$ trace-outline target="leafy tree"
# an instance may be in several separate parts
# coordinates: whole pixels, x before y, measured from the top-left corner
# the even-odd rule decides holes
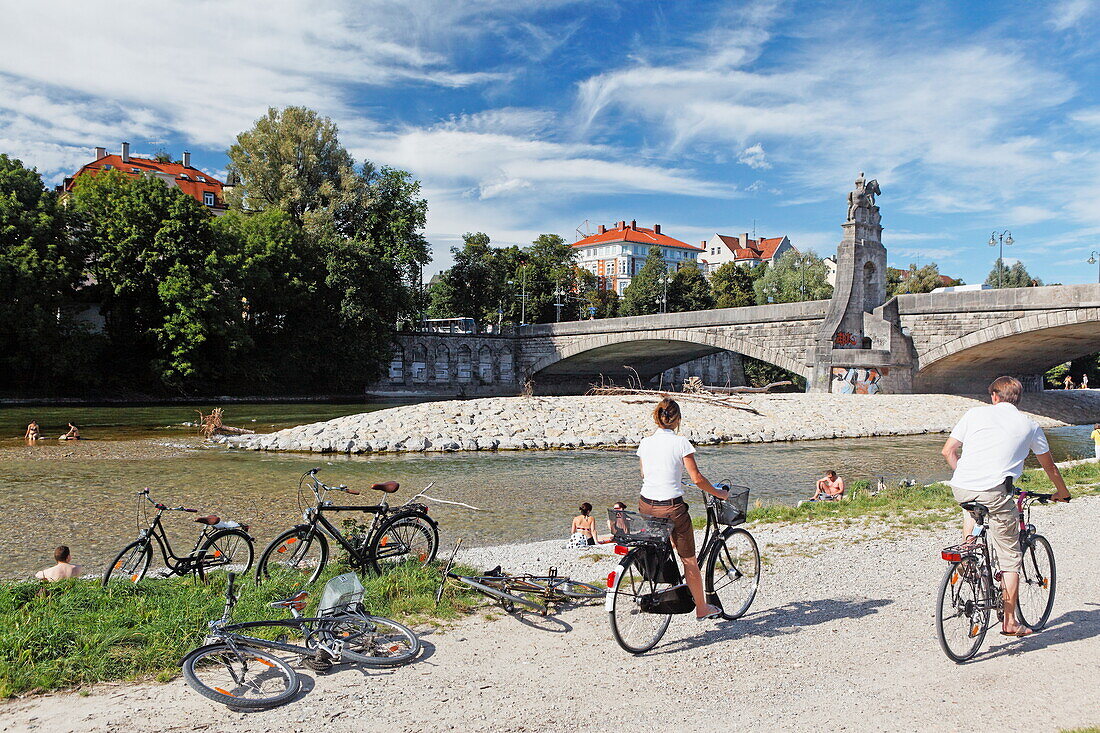
[[[620,305],[620,314],[624,316],[645,315],[661,312],[662,301],[666,293],[666,280],[668,280],[668,267],[663,258],[659,247],[655,246],[650,248],[643,266],[633,278],[625,290]]]
[[[1009,267],[999,257],[986,279],[985,284],[994,288],[1015,288],[1040,286],[1044,283],[1038,278],[1032,278],[1022,263],[1018,261]]]
[[[756,304],[752,273],[745,267],[731,262],[727,262],[720,266],[711,277],[711,286],[717,308],[726,308],[752,306]]]
[[[73,205],[80,218],[74,234],[94,254],[90,268],[99,289],[108,337],[121,374],[143,375],[145,366],[151,363],[153,372],[164,385],[183,391],[219,380],[227,372],[240,336],[240,295],[232,284],[226,254],[212,228],[209,213],[191,197],[153,177],[129,177],[117,171],[108,171],[80,178],[73,191]]]
[[[506,293],[507,280],[511,273],[501,267],[500,251],[491,246],[489,235],[479,232],[464,234],[464,246],[452,248],[454,263],[451,268],[441,273],[439,280],[432,289],[430,311],[431,317],[472,317],[482,324],[497,321],[497,312]]]
[[[45,188],[38,173],[24,167],[19,160],[0,154],[0,294],[0,383],[41,389],[49,387],[53,381],[81,372],[80,349],[70,348],[81,334],[72,317],[72,302],[81,278],[85,250],[67,236],[65,211],[57,205],[56,196]]]
[[[614,290],[609,288],[601,289],[599,285],[599,278],[594,274],[586,270],[579,270],[579,279],[583,301],[581,305],[580,318],[595,318],[599,319],[617,317],[619,308],[620,298]],[[594,314],[591,309],[595,309]]]
[[[520,253],[516,271],[512,279],[514,288],[525,289],[527,296],[526,316],[529,323],[545,323],[555,321],[557,316],[555,305],[559,288],[562,296],[561,320],[576,320],[580,313],[580,299],[574,296],[580,291],[575,249],[560,236],[553,234],[542,234]],[[508,319],[518,323],[522,312],[519,298],[512,304]]]
[[[229,205],[256,212],[274,208],[287,212],[296,223],[304,224],[311,215],[322,214],[330,216],[334,210],[350,205],[363,194],[363,181],[354,171],[352,158],[339,142],[337,126],[330,120],[307,108],[291,106],[280,110],[273,107],[248,130],[239,134],[236,143],[229,148],[230,172],[239,176],[242,183],[226,195]]]
[[[715,301],[711,291],[711,287],[698,264],[694,262],[685,262],[673,275],[668,286],[668,312],[677,312],[713,309]]]
[[[927,293],[937,288],[948,286],[942,279],[937,263],[931,263],[919,268],[915,264],[911,264],[907,270],[887,267],[887,294],[891,297],[898,294],[915,293]],[[952,286],[964,284],[961,279],[955,279],[948,284]]]
[[[785,253],[754,283],[754,290],[758,304],[777,303],[829,299],[832,295],[833,287],[827,282],[827,272],[824,262],[811,251],[800,253],[792,250]]]

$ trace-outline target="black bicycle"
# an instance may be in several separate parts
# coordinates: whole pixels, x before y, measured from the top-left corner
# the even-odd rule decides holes
[[[1003,597],[995,550],[988,543],[988,508],[976,502],[965,502],[960,505],[976,519],[971,541],[943,549],[940,555],[949,565],[940,584],[936,613],[936,629],[941,648],[953,662],[962,663],[977,654],[990,627],[1004,621]],[[1054,556],[1049,541],[1039,534],[1029,519],[1033,502],[1048,503],[1054,495],[1014,489],[1018,516],[1022,557],[1016,614],[1018,622],[1036,631],[1045,626],[1053,606],[1056,588],[1056,569]],[[990,621],[995,612],[996,621]]]
[[[624,556],[607,580],[609,591],[605,603],[615,641],[625,650],[633,654],[641,654],[653,648],[664,635],[674,614],[691,613],[696,607],[683,578],[670,541],[672,521],[612,508],[609,512],[617,554]],[[750,489],[722,482],[718,486],[729,490],[729,499],[723,500],[705,494],[707,517],[705,536],[697,556],[703,576],[705,597],[708,603],[722,609],[723,618],[732,620],[740,617],[748,610],[759,588],[761,561],[757,542],[748,531],[735,525],[745,522]]]
[[[333,577],[326,585],[315,617],[303,617],[310,595],[303,591],[290,598],[271,603],[271,607],[289,610],[293,618],[286,619],[233,623],[231,617],[237,598],[234,589],[235,574],[230,573],[222,617],[209,623],[210,631],[202,646],[189,653],[182,661],[183,678],[195,690],[209,699],[242,710],[267,708],[287,702],[299,692],[298,673],[284,660],[270,651],[294,654],[310,669],[326,671],[336,663],[349,662],[375,667],[394,667],[412,662],[421,650],[420,640],[412,630],[390,619],[367,614],[361,604],[364,588],[354,573]],[[259,631],[280,631],[274,640],[252,635]]]
[[[263,551],[256,568],[256,582],[262,582],[271,575],[273,566],[291,569],[307,577],[306,583],[311,584],[319,578],[330,558],[329,536],[347,551],[349,565],[358,572],[372,570],[380,574],[390,567],[407,562],[423,566],[434,560],[437,552],[439,535],[437,523],[429,517],[427,506],[415,500],[422,498],[433,499],[425,494],[435,484],[430,484],[406,503],[391,509],[384,500],[376,505],[336,505],[325,498],[328,492],[335,491],[356,495],[361,493],[346,486],[327,486],[316,478],[319,468],[308,470],[301,478],[298,487],[298,503],[304,522],[278,535]],[[331,522],[325,514],[360,512],[374,515],[369,526],[360,526],[346,534]],[[399,491],[398,481],[372,484],[371,489],[389,494]],[[312,506],[304,506],[302,489],[308,485],[314,499]]]
[[[126,546],[107,567],[101,580],[104,587],[113,582],[137,583],[146,576],[152,560],[154,542],[159,549],[166,567],[165,577],[194,574],[202,581],[210,571],[220,569],[234,569],[245,573],[251,568],[254,555],[253,539],[248,532],[248,525],[210,515],[195,518],[204,526],[192,550],[184,555],[176,555],[162,523],[163,512],[170,511],[197,513],[196,508],[170,507],[149,498],[150,489],[146,488],[136,494],[138,498],[138,523],[149,525],[140,531],[138,539]],[[156,510],[151,520],[147,514],[150,505]]]

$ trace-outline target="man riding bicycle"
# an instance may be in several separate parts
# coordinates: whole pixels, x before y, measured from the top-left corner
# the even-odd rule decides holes
[[[992,404],[976,407],[967,411],[952,431],[941,452],[954,472],[949,483],[958,502],[978,502],[989,510],[989,536],[996,550],[1003,589],[1003,636],[1028,636],[1033,632],[1016,620],[1016,609],[1022,557],[1020,547],[1019,520],[1012,494],[1013,480],[1020,477],[1027,454],[1033,452],[1048,477],[1057,489],[1053,497],[1056,502],[1069,500],[1068,489],[1051,455],[1045,434],[1038,424],[1016,408],[1023,388],[1020,380],[1002,375],[988,386]],[[964,511],[964,533],[970,542],[975,519]]]

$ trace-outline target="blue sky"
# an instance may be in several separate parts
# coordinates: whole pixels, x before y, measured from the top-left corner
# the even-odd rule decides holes
[[[983,280],[996,254],[985,244],[992,230],[1011,229],[1017,243],[1005,252],[1049,282],[1092,282],[1098,271],[1084,262],[1100,245],[1100,112],[1097,37],[1100,9],[1093,0],[1034,2],[625,2],[528,0],[357,2],[73,0],[42,3],[0,0],[6,31],[0,62],[0,150],[37,167],[51,184],[89,160],[91,147],[130,141],[136,154],[189,149],[200,168],[223,174],[226,147],[268,107],[303,103],[335,119],[353,156],[408,169],[422,181],[430,209],[427,233],[437,254],[434,269],[448,265],[448,250],[468,231],[485,231],[498,244],[526,243],[544,231],[575,239],[577,227],[634,219],[694,244],[716,232],[789,236],[796,247],[832,254],[841,233],[846,194],[859,171],[880,180],[885,243],[893,266],[937,261],[942,271],[974,283]]]

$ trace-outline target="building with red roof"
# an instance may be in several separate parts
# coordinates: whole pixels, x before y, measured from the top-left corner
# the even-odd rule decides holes
[[[768,238],[750,239],[748,233],[743,233],[737,236],[716,234],[709,240],[701,243],[705,251],[702,258],[706,265],[705,270],[709,275],[724,263],[733,262],[737,264],[754,265],[765,263],[772,263],[785,253],[795,249],[786,236]]]
[[[671,271],[678,269],[686,262],[693,262],[705,250],[662,233],[660,224],[655,224],[652,229],[638,226],[636,221],[619,221],[612,229],[600,224],[596,233],[582,238],[572,245],[577,251],[580,266],[598,276],[601,289],[611,289],[621,296],[634,275],[642,268],[651,247],[659,247],[662,256]]]
[[[62,188],[65,193],[71,191],[77,179],[85,175],[95,175],[104,170],[118,170],[130,176],[145,175],[155,176],[170,186],[174,186],[206,207],[214,215],[222,215],[228,210],[224,198],[225,189],[230,188],[209,174],[190,166],[190,152],[184,152],[180,162],[167,162],[130,156],[128,143],[123,142],[120,154],[108,154],[105,147],[95,147],[95,159],[82,167],[71,177],[65,179]]]

